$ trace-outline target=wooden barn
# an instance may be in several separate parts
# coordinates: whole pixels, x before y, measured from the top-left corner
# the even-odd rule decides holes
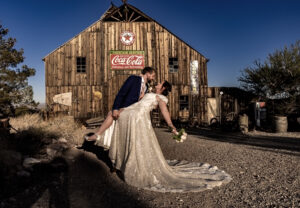
[[[112,4],[99,20],[59,47],[44,57],[46,86],[46,104],[55,112],[67,112],[76,118],[86,119],[101,116],[105,116],[112,107],[115,96],[127,77],[133,74],[140,74],[142,68],[146,66],[154,67],[157,71],[156,81],[168,80],[173,86],[172,92],[169,96],[169,109],[173,120],[190,121],[201,123],[207,123],[207,65],[208,59],[159,23],[133,6],[124,1],[122,5],[118,7]]]

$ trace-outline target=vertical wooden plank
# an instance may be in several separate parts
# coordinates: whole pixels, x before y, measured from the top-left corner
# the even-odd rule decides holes
[[[142,22],[139,22],[141,23],[137,23],[139,24],[139,28],[140,42],[140,48],[137,50],[144,50],[144,44],[143,46],[144,42],[144,33],[143,35],[144,30],[144,26]]]
[[[100,32],[99,23],[97,23],[96,32],[95,31],[94,42],[94,47],[93,45],[94,51],[94,72],[93,85],[97,85],[100,84],[101,80],[99,79],[101,75],[100,74],[100,57],[101,59],[100,52]]]
[[[57,77],[58,77],[57,82],[57,86],[62,86],[63,82],[62,84],[63,74],[62,63],[63,59],[62,54],[62,48],[60,48],[57,52]]]
[[[95,26],[93,26],[88,32],[89,45],[88,56],[89,64],[87,70],[87,85],[93,85],[94,81],[94,60],[95,62],[94,55],[94,40],[95,30]]]
[[[115,23],[111,23],[110,28],[110,37],[109,35],[110,41],[109,41],[110,43],[110,50],[115,50]]]
[[[191,51],[190,47],[186,46],[187,50],[187,66],[186,64],[187,71],[185,75],[185,85],[190,85],[190,81],[189,76],[190,78],[189,74],[190,76],[190,68],[191,56],[190,49]],[[191,100],[190,98],[189,100]]]
[[[92,68],[93,72],[90,74],[93,74],[90,80],[92,80],[91,81],[90,85],[92,86],[97,84],[97,77],[99,76],[97,67],[98,68],[97,64],[98,60],[97,53],[97,40],[99,33],[98,23],[96,23],[94,28],[92,41],[91,46],[92,48],[91,55],[93,70]]]
[[[103,23],[104,29],[104,37],[103,42],[104,48],[103,52],[104,54],[103,58],[104,66],[104,82],[107,82],[108,80],[108,59],[107,55],[108,51],[108,43],[107,45],[108,39],[108,26],[107,24],[109,23]]]
[[[181,75],[180,78],[180,82],[182,85],[185,84],[184,81],[184,76],[187,72],[186,73],[187,69],[186,70],[187,63],[187,59],[186,52],[187,54],[186,48],[184,43],[181,43],[182,47],[182,55],[183,59],[182,64],[182,73],[179,75]]]
[[[119,49],[119,45],[120,33],[120,24],[121,23],[118,22],[114,23],[115,27],[114,25],[115,29],[116,33],[115,31],[115,38],[114,36],[115,42],[115,46],[114,50],[118,50]]]
[[[50,75],[49,71],[50,69],[49,57],[50,56],[46,57],[44,62],[45,68],[45,85],[48,86],[49,86],[49,80],[51,76]]]
[[[101,31],[100,29],[99,46],[99,56],[101,57],[100,60],[100,76],[99,84],[107,82],[107,80],[105,74],[107,69],[105,67],[105,61],[104,57],[105,51],[105,33],[105,28],[103,23],[101,21],[100,25]]]
[[[150,63],[148,62],[149,58],[148,60],[149,53],[148,55],[149,49],[148,51],[147,36],[148,32],[147,27],[147,23],[145,23],[147,22],[143,23],[142,33],[143,39],[143,44],[142,49],[145,53],[145,61],[147,64],[147,66],[150,66]]]
[[[50,61],[51,65],[50,76],[51,80],[50,78],[51,81],[50,84],[51,82],[50,86],[55,86],[55,80],[54,82],[55,78],[55,66],[54,62],[55,64],[55,60],[54,58],[55,54],[54,53],[50,56],[51,60],[50,58],[51,62]]]
[[[81,56],[81,52],[80,45],[79,43],[81,42],[80,39],[81,35],[78,35],[75,39],[75,46],[76,50],[75,48],[76,52],[75,50],[74,62],[75,68],[74,66],[75,74],[75,85],[80,85],[80,75],[77,73],[76,68],[77,65],[76,62],[78,56]]]
[[[155,32],[156,36],[156,40],[155,44],[156,43],[155,47],[156,55],[156,60],[157,76],[157,81],[160,82],[161,80],[161,74],[160,59],[160,53],[161,53],[159,45],[160,45],[159,38],[159,29],[156,23],[155,26]]]
[[[66,74],[67,78],[66,82],[69,87],[71,85],[72,69],[72,58],[71,49],[72,51],[71,47],[71,43],[70,42],[67,44],[66,51],[66,62],[67,76]]]
[[[91,58],[91,57],[89,53],[90,43],[89,45],[90,40],[89,35],[89,31],[87,30],[83,32],[83,46],[82,44],[83,52],[83,57],[86,57],[86,72],[81,74],[82,81],[82,85],[87,85],[89,80],[90,72],[91,71],[88,67],[90,66]]]
[[[133,28],[132,26],[133,30],[134,34],[135,32],[136,38],[135,43],[132,45],[132,47],[133,45],[132,50],[140,50],[141,35],[140,34],[140,27],[139,23],[133,23]]]
[[[88,99],[87,90],[88,86],[83,86],[83,102],[82,113],[82,117],[85,118],[87,117],[88,107],[89,102]]]
[[[168,80],[169,78],[168,74],[169,74],[168,66],[169,60],[169,46],[168,48],[169,44],[168,45],[169,41],[169,34],[167,32],[163,32],[164,40],[163,38],[164,44],[163,48],[164,52],[164,60],[163,58],[164,65],[163,63],[164,67],[164,80]]]
[[[147,32],[147,50],[148,48],[147,53],[147,65],[152,67],[153,66],[152,57],[153,59],[152,55],[153,51],[152,53],[152,34],[151,32]]]
[[[137,34],[139,38],[138,38],[136,50],[144,50],[142,49],[143,45],[143,41],[142,28],[142,23],[140,22],[136,22],[135,24],[136,26]],[[135,70],[134,74],[140,74],[140,70]]]
[[[148,25],[150,25],[151,38],[151,42],[152,56],[152,68],[153,66],[156,70],[157,69],[156,58],[156,37],[155,26],[154,22],[152,22]],[[155,76],[157,77],[157,75]],[[157,78],[155,79],[157,80]]]
[[[72,69],[71,74],[71,85],[74,86],[76,85],[76,41],[74,38],[71,42],[71,71]]]
[[[176,73],[171,73],[169,69],[170,68],[169,65],[169,59],[170,57],[174,57],[173,53],[172,52],[172,43],[173,35],[168,33],[169,37],[168,41],[167,45],[168,43],[168,50],[167,52],[168,56],[167,60],[168,58],[167,66],[168,76],[168,80],[170,83],[174,83],[173,80],[174,74]]]
[[[56,51],[53,55],[53,63],[54,61],[53,68],[53,86],[57,86],[58,84],[58,80],[57,82],[58,77],[57,70],[58,66],[58,62],[57,57],[58,55]]]
[[[84,95],[83,91],[83,87],[84,86],[80,85],[78,87],[78,113],[80,117],[82,116],[83,106],[83,93]]]
[[[164,57],[165,59],[164,50],[164,34],[163,32],[159,32],[159,47],[158,48],[160,55],[159,63],[160,73],[161,71],[160,76],[160,81],[161,83],[164,79],[165,72],[163,71],[165,70],[164,65]]]
[[[174,56],[178,58],[178,63],[180,62],[180,58],[179,51],[180,47],[179,46],[179,40],[176,38],[174,38],[174,43],[175,45],[174,54],[175,52]],[[175,73],[173,79],[175,83],[178,83],[178,76],[180,68],[178,64],[179,70],[178,68],[178,73]]]

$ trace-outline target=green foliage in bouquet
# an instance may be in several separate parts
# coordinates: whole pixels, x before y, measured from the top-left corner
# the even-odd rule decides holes
[[[173,139],[177,141],[178,142],[183,142],[186,138],[187,135],[185,129],[181,128],[179,132],[178,131],[178,135],[173,136]]]

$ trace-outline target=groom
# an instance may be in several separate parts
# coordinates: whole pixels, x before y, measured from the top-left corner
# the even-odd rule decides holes
[[[85,140],[90,141],[100,140],[100,135],[108,128],[112,125],[113,121],[118,119],[120,115],[121,111],[121,109],[129,106],[139,101],[147,92],[148,88],[147,83],[155,79],[155,69],[151,67],[145,67],[139,76],[135,75],[131,75],[125,82],[119,91],[115,99],[112,109],[108,114],[106,118],[96,133]]]
[[[112,109],[112,116],[115,120],[119,118],[120,113],[119,109],[129,106],[138,101],[144,96],[148,89],[148,87],[147,83],[155,79],[155,70],[151,67],[145,67],[142,71],[140,76],[133,75],[128,78],[123,85],[117,95],[114,102]]]

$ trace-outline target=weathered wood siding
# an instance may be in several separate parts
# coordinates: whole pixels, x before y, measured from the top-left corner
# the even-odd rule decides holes
[[[190,89],[190,60],[198,60],[199,64],[199,73],[200,95],[195,97],[189,96],[190,110],[190,115],[196,115],[199,122],[205,122],[206,118],[207,104],[207,69],[206,58],[190,47],[185,43],[167,30],[155,22],[136,22],[132,23],[114,22],[106,22],[98,21],[51,53],[45,58],[46,94],[46,103],[49,104],[53,103],[52,97],[56,94],[67,92],[72,92],[72,107],[65,107],[61,105],[55,105],[55,110],[60,111],[69,110],[71,114],[78,118],[85,118],[93,116],[105,115],[111,108],[115,97],[121,86],[129,75],[134,74],[140,74],[140,70],[133,70],[115,71],[110,69],[110,50],[141,50],[145,52],[145,65],[154,67],[157,71],[157,81],[168,80],[173,86],[173,90],[169,97],[169,108],[171,113],[172,119],[177,119],[179,112],[179,95],[189,95]],[[136,37],[135,43],[131,46],[125,46],[120,41],[120,33],[126,30],[131,31],[135,33]],[[81,56],[86,57],[86,73],[76,73],[76,57]],[[168,65],[169,63],[169,57],[178,57],[179,69],[177,73],[170,73]],[[103,99],[99,101],[93,97],[93,91],[98,90],[103,93]]]

